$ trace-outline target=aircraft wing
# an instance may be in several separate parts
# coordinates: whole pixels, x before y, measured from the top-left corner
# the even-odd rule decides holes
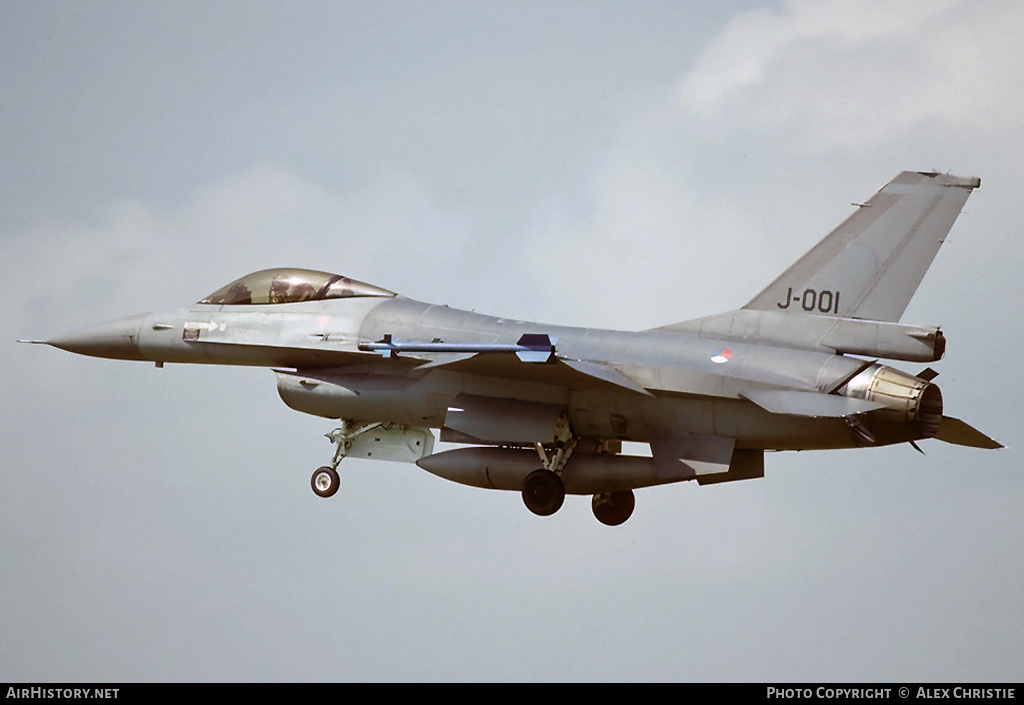
[[[644,386],[609,364],[599,362],[566,358],[556,355],[547,363],[524,362],[513,353],[491,352],[468,353],[447,352],[434,354],[420,353],[418,357],[428,359],[415,369],[443,368],[462,373],[472,374],[580,389],[624,389],[644,395],[652,395]]]

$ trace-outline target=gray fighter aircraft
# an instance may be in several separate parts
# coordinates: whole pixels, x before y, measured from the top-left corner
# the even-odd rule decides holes
[[[347,457],[413,462],[439,477],[476,487],[519,491],[532,513],[549,516],[561,507],[566,493],[592,495],[593,514],[605,525],[622,524],[634,511],[634,489],[688,480],[708,484],[764,477],[764,451],[850,448],[896,444],[930,438],[978,448],[1000,448],[1000,444],[956,418],[943,415],[943,399],[930,367],[914,375],[879,363],[880,358],[927,364],[943,357],[946,341],[940,328],[898,322],[972,190],[980,186],[980,178],[903,171],[889,183],[741,309],[640,332],[564,327],[488,316],[412,300],[376,286],[326,272],[291,268],[271,269],[243,276],[184,310],[138,315],[45,341],[33,341],[80,354],[128,360],[274,367],[280,397],[294,410],[341,421],[328,438],[337,446],[331,463],[312,474],[312,489],[323,498],[339,490],[338,464]],[[622,455],[621,441],[648,443],[652,456]],[[433,454],[435,427],[443,440],[467,446]]]

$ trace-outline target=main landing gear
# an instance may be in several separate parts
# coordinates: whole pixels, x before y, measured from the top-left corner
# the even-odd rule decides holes
[[[540,516],[549,516],[557,512],[563,505],[566,493],[561,474],[579,440],[569,429],[567,417],[563,414],[556,427],[556,439],[554,451],[550,456],[540,443],[535,445],[543,466],[527,475],[523,482],[521,492],[524,503],[531,512]],[[592,500],[592,511],[600,523],[610,526],[618,526],[629,519],[635,507],[635,499],[632,490],[595,494]]]
[[[567,414],[563,412],[556,423],[554,452],[550,456],[540,442],[534,445],[544,467],[530,473],[523,481],[522,490],[523,501],[530,511],[541,516],[548,516],[557,512],[564,502],[565,490],[561,476],[561,472],[576,446],[579,440],[570,430]]]
[[[522,488],[522,496],[525,504],[530,511],[540,516],[549,516],[561,509],[565,496],[565,488],[560,476],[552,471],[542,468],[532,472],[525,478]],[[592,511],[599,522],[608,526],[619,526],[630,518],[635,507],[635,498],[632,489],[607,493],[595,494],[592,499]]]

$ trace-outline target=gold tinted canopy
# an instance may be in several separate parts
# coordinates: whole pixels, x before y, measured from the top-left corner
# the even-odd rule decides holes
[[[245,276],[220,289],[198,302],[202,304],[228,305],[279,304],[353,297],[393,297],[395,293],[366,283],[338,275],[320,271],[295,268],[279,268],[259,271]]]

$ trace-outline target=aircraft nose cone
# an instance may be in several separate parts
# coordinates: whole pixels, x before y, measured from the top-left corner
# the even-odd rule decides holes
[[[74,353],[98,357],[127,360],[144,360],[138,345],[138,332],[144,315],[138,315],[87,328],[46,341],[48,345]]]

